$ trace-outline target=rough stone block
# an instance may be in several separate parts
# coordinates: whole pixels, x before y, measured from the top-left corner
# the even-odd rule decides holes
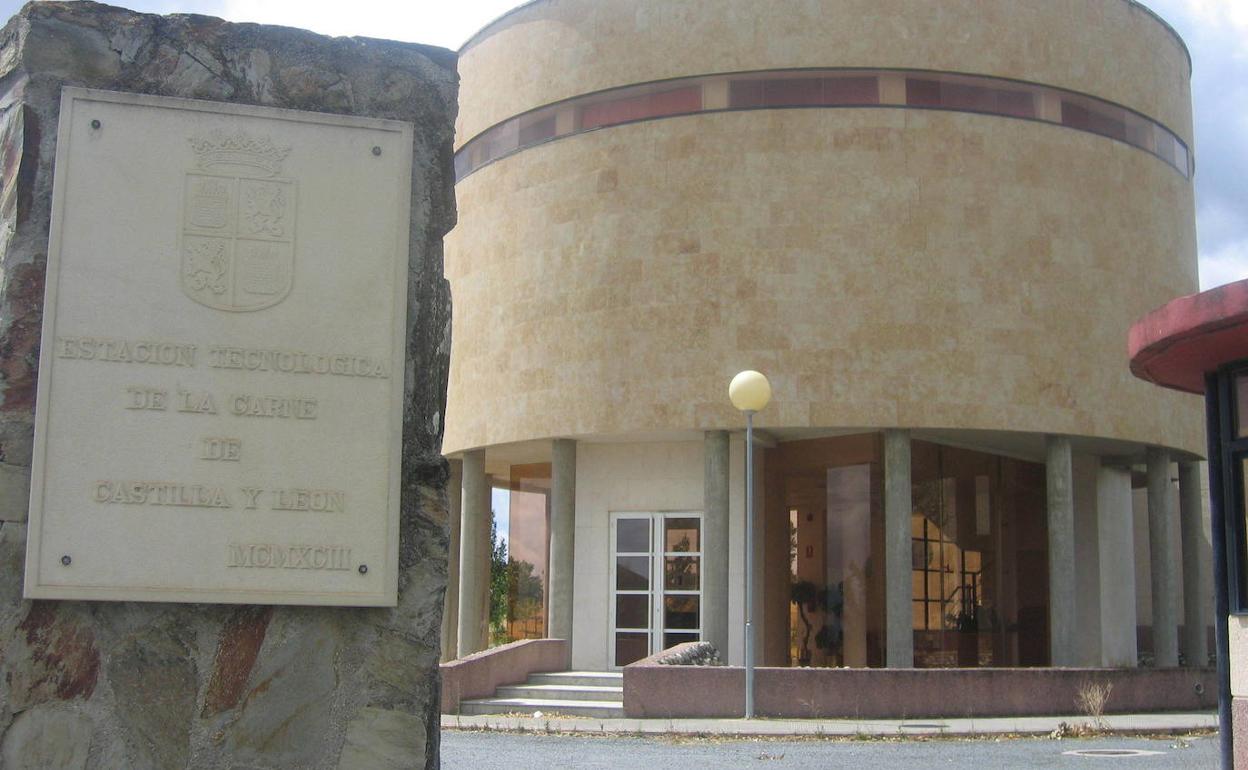
[[[446,467],[441,448],[449,349],[450,294],[442,272],[442,239],[455,222],[452,151],[457,85],[453,52],[425,46],[357,38],[328,38],[290,28],[228,23],[202,16],[152,16],[85,1],[30,3],[0,31],[0,154],[5,180],[0,192],[0,751],[4,768],[74,768],[91,767],[160,768],[392,768],[437,767],[439,630],[447,560]],[[23,478],[30,461],[60,90],[66,85],[391,119],[414,124],[406,363],[397,607],[377,609],[310,607],[227,607],[196,604],[32,602],[21,600],[25,539]]]
[[[339,770],[354,770],[358,768],[372,768],[376,770],[405,770],[421,766],[412,760],[419,748],[427,741],[425,724],[411,715],[400,712],[368,708],[363,710],[347,727],[346,742],[338,766]]]
[[[0,521],[22,522],[26,521],[28,512],[30,488],[30,469],[25,467],[10,465],[6,463],[0,462]]]
[[[0,747],[0,765],[9,770],[83,770],[87,765],[93,730],[91,720],[77,713],[53,706],[48,706],[28,710],[19,715],[4,735],[3,743]]]

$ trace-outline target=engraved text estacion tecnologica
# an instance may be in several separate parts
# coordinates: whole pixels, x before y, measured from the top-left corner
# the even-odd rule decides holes
[[[216,346],[210,346],[209,351],[209,366],[216,368],[238,369],[252,371],[271,371],[302,374],[320,374],[374,378],[388,378],[390,374],[388,362],[379,358],[349,354],[313,354],[297,351]]]
[[[109,338],[58,336],[54,347],[58,358],[162,365],[192,368],[196,365],[196,345],[170,342],[141,340],[135,341]]]

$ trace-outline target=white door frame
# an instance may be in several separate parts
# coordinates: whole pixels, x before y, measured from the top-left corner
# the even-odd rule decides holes
[[[648,654],[654,654],[665,648],[664,640],[666,634],[681,634],[702,639],[703,618],[702,593],[704,526],[704,517],[702,511],[666,511],[650,512],[621,511],[609,513],[608,592],[609,596],[607,650],[608,669],[621,669],[616,663],[616,631],[643,633],[648,635]],[[664,626],[665,599],[669,596],[693,596],[698,598],[698,626],[694,629],[669,629]],[[644,595],[648,597],[648,611],[649,627],[645,629],[617,629],[616,622],[617,595]],[[698,550],[674,552],[663,550],[666,521],[670,519],[696,519],[698,523]],[[617,551],[617,521],[628,519],[646,520],[650,523],[649,553],[628,551],[622,554]],[[698,590],[667,589],[665,585],[665,566],[669,557],[698,558]],[[617,590],[617,565],[619,556],[648,558],[648,588]]]

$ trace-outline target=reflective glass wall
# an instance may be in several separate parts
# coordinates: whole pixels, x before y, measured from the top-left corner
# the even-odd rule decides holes
[[[546,463],[511,466],[509,501],[510,505],[507,574],[507,641],[544,638],[545,634],[547,581],[549,557],[549,500],[551,481],[551,465]]]
[[[1040,666],[1048,664],[1048,567],[1044,465],[917,441],[912,444],[912,595],[916,667]]]
[[[916,667],[1042,666],[1048,664],[1048,567],[1044,465],[915,440],[912,446],[911,586]],[[880,436],[873,434],[784,443],[766,452],[765,653],[766,665],[876,667],[884,665],[884,537],[882,451]]]
[[[884,650],[882,475],[878,435],[868,435],[785,443],[766,452],[767,544],[765,594],[771,607],[765,609],[765,654],[768,665],[855,667],[882,666]]]

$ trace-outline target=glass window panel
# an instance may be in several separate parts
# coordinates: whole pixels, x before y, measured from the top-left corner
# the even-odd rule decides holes
[[[912,572],[912,597],[923,597],[924,593],[924,571],[916,570]]]
[[[823,79],[823,105],[867,105],[879,103],[879,85],[877,76]]]
[[[1238,433],[1238,437],[1248,437],[1248,375],[1240,375],[1236,381],[1236,400],[1237,404],[1236,409]]]
[[[729,107],[736,109],[745,109],[763,106],[764,100],[764,84],[762,80],[732,80],[729,86]]]
[[[616,590],[648,590],[650,586],[650,558],[646,556],[617,556],[616,585]]]
[[[941,106],[948,108],[973,111],[995,111],[996,102],[994,91],[988,88],[956,83],[946,83],[941,85]]]
[[[508,640],[542,638],[545,634],[545,595],[548,570],[548,498],[545,488],[549,486],[550,464],[528,465],[512,465],[510,471],[511,487],[508,493],[510,525],[508,539],[509,580],[508,585]]]
[[[1191,170],[1189,152],[1186,146],[1178,143],[1176,139],[1174,166],[1183,173],[1185,177],[1190,177]]]
[[[942,597],[945,601],[955,601],[958,597],[958,589],[961,584],[961,575],[957,572],[953,571],[943,572]]]
[[[622,518],[617,520],[617,528],[616,549],[617,553],[648,553],[650,549],[650,536],[651,524],[649,519],[640,519]]]
[[[668,518],[665,522],[665,549],[669,552],[700,552],[700,520],[696,518]]]
[[[1153,150],[1156,155],[1172,165],[1177,165],[1176,148],[1177,143],[1174,137],[1166,130],[1158,125],[1154,125]]]
[[[817,79],[811,78],[774,79],[766,82],[764,88],[764,97],[766,106],[790,106],[813,105],[818,103],[821,96],[821,82]]]
[[[649,595],[637,595],[621,594],[616,596],[616,615],[615,624],[618,629],[649,629]]]
[[[556,136],[556,116],[552,114],[544,118],[520,127],[519,132],[519,141],[521,146],[532,144]]]
[[[967,551],[965,554],[965,563],[964,570],[970,573],[978,573],[981,569],[981,553],[974,551]]]
[[[664,649],[669,649],[680,644],[699,641],[699,634],[670,633],[664,635]]]
[[[906,92],[907,104],[911,106],[932,107],[940,107],[941,91],[940,82],[934,80],[914,78],[906,78]]]
[[[990,481],[987,476],[976,476],[975,481],[975,501],[976,523],[976,534],[980,536],[990,535],[991,531]]]
[[[615,634],[615,666],[625,666],[649,656],[649,633],[637,633],[621,632]]]
[[[664,602],[664,629],[700,629],[700,619],[699,610],[700,600],[698,596],[666,596]]]
[[[925,630],[925,612],[926,604],[921,601],[912,602],[912,621],[914,630]]]
[[[1153,122],[1133,113],[1126,113],[1124,117],[1126,132],[1126,141],[1132,145],[1151,152],[1155,148]]]
[[[655,117],[696,112],[702,110],[702,87],[697,85],[654,94],[649,99],[646,117]]]
[[[1123,141],[1127,141],[1126,114],[1122,109],[1112,105],[1095,102],[1080,97],[1079,99],[1062,99],[1062,124],[1070,127],[1103,135]]]
[[[700,586],[700,557],[673,556],[665,558],[665,574],[664,589],[669,590],[686,590],[690,591],[699,590]]]
[[[1035,94],[1027,91],[998,91],[997,112],[1007,115],[1023,118],[1034,118],[1036,114],[1035,105]]]

